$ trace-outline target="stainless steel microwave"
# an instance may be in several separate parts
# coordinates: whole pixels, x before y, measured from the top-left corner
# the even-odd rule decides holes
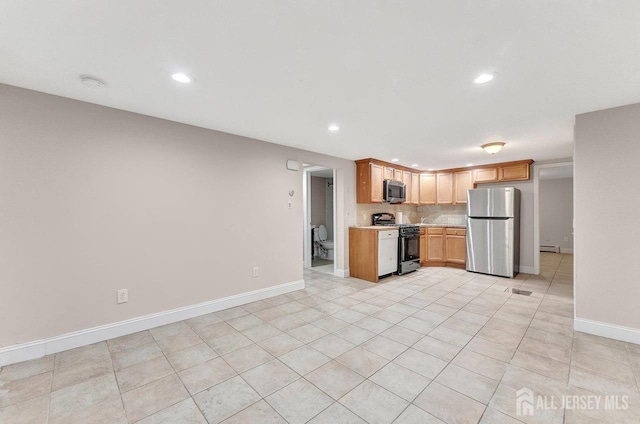
[[[389,203],[401,203],[406,201],[406,186],[404,183],[392,180],[383,180],[383,201]]]

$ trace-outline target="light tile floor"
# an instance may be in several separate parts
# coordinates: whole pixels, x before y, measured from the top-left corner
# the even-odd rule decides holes
[[[445,268],[422,268],[418,272],[372,284],[361,280],[336,278],[312,270],[305,272],[306,289],[285,295],[3,368],[0,372],[0,423],[29,423],[156,423],[401,423],[640,423],[640,346],[574,332],[572,328],[573,306],[572,255],[542,254],[542,275],[519,275],[514,281]],[[560,406],[562,395],[626,395],[627,409],[605,410],[603,399],[600,409],[582,410]],[[533,417],[517,415],[516,392],[525,386],[538,395],[555,396],[555,409],[535,409]],[[532,291],[530,298],[504,292],[508,286]]]

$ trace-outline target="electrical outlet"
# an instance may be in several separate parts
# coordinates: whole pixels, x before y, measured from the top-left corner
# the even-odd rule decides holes
[[[128,302],[128,289],[119,289],[121,290],[117,290],[117,303],[119,304]]]
[[[288,202],[288,209],[290,209],[291,211],[292,207],[292,202],[290,199]]]
[[[564,242],[568,242],[569,241],[569,237],[564,237]]]
[[[259,267],[253,267],[253,274],[252,272],[253,277],[258,277],[259,275]]]

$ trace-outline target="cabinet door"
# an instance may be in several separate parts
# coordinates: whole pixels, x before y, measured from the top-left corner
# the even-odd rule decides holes
[[[452,173],[438,173],[436,178],[437,186],[437,193],[436,197],[437,201],[437,204],[453,204],[453,177]]]
[[[460,171],[455,173],[455,194],[453,204],[467,204],[467,190],[473,189],[472,175],[472,171],[470,170],[468,171]]]
[[[447,262],[462,264],[466,264],[466,237],[462,235],[453,235],[447,234],[446,239],[446,258]]]
[[[383,167],[375,164],[370,164],[371,188],[371,203],[383,203]]]
[[[527,163],[516,164],[507,166],[503,166],[499,168],[499,181],[512,181],[529,180],[530,176],[530,165]]]
[[[477,169],[473,171],[474,175],[473,176],[473,180],[475,183],[479,183],[498,182],[498,168],[483,168],[481,169]]]
[[[389,167],[384,167],[384,179],[387,180],[393,180],[394,178],[394,169]]]
[[[393,179],[400,182],[403,182],[403,174],[402,170],[394,169],[394,177]]]
[[[427,234],[427,262],[442,262],[446,261],[444,241],[445,236],[442,234]]]
[[[421,229],[420,244],[420,261],[421,265],[425,264],[427,260],[427,236],[425,230],[423,229],[425,228]]]
[[[432,205],[436,204],[436,174],[420,174],[419,195],[419,204],[426,205]]]
[[[403,171],[403,182],[405,183],[406,189],[406,199],[405,203],[409,204],[413,203],[412,192],[413,194],[412,185],[412,173],[407,171]]]
[[[412,191],[411,202],[412,204],[416,205],[420,204],[420,175],[418,174],[412,173],[411,178],[412,183],[411,184]]]

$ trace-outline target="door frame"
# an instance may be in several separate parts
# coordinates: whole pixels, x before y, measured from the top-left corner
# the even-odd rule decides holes
[[[568,160],[566,161],[553,163],[539,164],[533,164],[534,204],[534,274],[539,275],[540,273],[540,212],[539,208],[540,198],[540,170],[543,169],[574,166],[574,162]],[[574,218],[574,252],[575,250],[575,216]],[[575,208],[574,210],[574,216],[575,214]]]
[[[311,173],[316,171],[330,169],[332,170],[333,185],[332,196],[333,202],[332,206],[333,222],[333,238],[334,242],[333,257],[333,274],[336,275],[336,269],[337,263],[336,259],[338,254],[337,231],[337,225],[336,221],[337,213],[337,169],[332,167],[319,165],[307,166],[303,169],[303,269],[311,268],[311,253],[312,255],[311,246],[312,237],[311,230],[311,219],[310,215],[311,205]]]

